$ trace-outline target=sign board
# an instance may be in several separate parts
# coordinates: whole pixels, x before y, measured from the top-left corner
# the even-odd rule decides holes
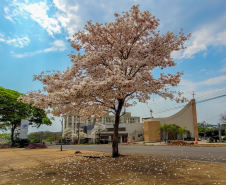
[[[29,124],[28,120],[21,120],[21,122],[20,133],[19,138],[23,139],[27,139],[28,128]]]

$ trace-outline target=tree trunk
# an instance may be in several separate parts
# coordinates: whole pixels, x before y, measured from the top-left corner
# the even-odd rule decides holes
[[[15,128],[14,130],[14,125],[12,125],[11,132],[11,141],[13,147],[14,145],[14,134]]]
[[[124,102],[124,100],[122,99],[117,100],[119,101],[119,103],[116,111],[115,118],[114,131],[113,135],[112,150],[112,157],[119,157],[118,148],[118,128],[120,121],[120,115]]]
[[[12,122],[11,135],[11,142],[13,147],[15,143],[14,144],[15,140],[14,142],[14,136],[15,130],[17,127],[17,125],[15,121],[13,124]]]

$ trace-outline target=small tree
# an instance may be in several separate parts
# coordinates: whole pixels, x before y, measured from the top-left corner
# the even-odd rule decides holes
[[[168,126],[170,127],[169,128],[168,133],[172,134],[175,142],[176,137],[178,132],[179,126],[172,124]]]
[[[3,145],[7,143],[9,141],[4,137],[0,137],[0,145]]]
[[[187,127],[186,125],[185,127],[181,128],[183,127],[179,127],[178,130],[178,134],[181,134],[184,142],[184,134],[186,134],[188,132]]]
[[[83,132],[79,132],[79,139],[83,139],[87,138],[87,134]]]
[[[78,134],[74,133],[72,133],[71,138],[72,142],[75,143],[75,140],[78,139]]]
[[[135,137],[135,135],[139,132],[135,130],[135,131],[129,134],[128,135],[132,137]],[[128,139],[129,139],[129,138],[128,137]],[[132,139],[133,139],[134,138],[132,138]],[[132,141],[133,143],[133,140]]]
[[[91,131],[91,135],[95,135],[98,134],[99,136],[99,140],[100,138],[100,136],[101,132],[106,131],[106,126],[104,124],[100,123],[96,123],[94,127]]]
[[[164,133],[164,140],[166,144],[166,139],[167,141],[166,136],[169,131],[169,125],[166,123],[162,124],[164,125],[158,127],[158,131],[159,129],[160,133]]]
[[[21,121],[23,119],[27,119],[29,122],[29,124],[34,126],[38,128],[43,124],[51,126],[50,125],[52,124],[51,120],[55,120],[53,118],[49,119],[46,115],[44,110],[38,108],[26,103],[21,102],[21,100],[17,100],[19,96],[24,95],[14,90],[6,89],[0,86],[0,129],[6,130],[10,129],[11,131],[11,142],[13,147],[14,143],[14,142],[16,131],[20,129]]]
[[[72,138],[73,132],[74,131],[70,128],[67,128],[63,130],[63,138],[67,139],[66,140],[66,144],[67,142],[67,140]]]
[[[75,138],[76,140],[77,138],[79,142],[81,140],[79,139],[83,139],[87,138],[87,134],[83,132],[78,132],[80,133],[73,133],[71,136],[71,138],[74,142]],[[78,134],[79,134],[79,138],[78,138]]]

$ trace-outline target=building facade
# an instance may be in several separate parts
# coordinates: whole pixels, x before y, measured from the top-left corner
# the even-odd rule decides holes
[[[107,113],[98,119],[91,117],[90,120],[85,121],[81,120],[81,119],[80,115],[69,115],[65,117],[64,122],[64,129],[69,128],[71,128],[75,134],[78,130],[79,127],[79,131],[83,131],[83,128],[84,126],[95,125],[95,123],[101,123],[105,125],[113,125],[115,121],[115,116],[113,115],[109,115],[109,113]],[[120,117],[120,124],[125,123],[129,123],[127,124],[134,123],[140,123],[140,117],[132,117],[130,112],[125,112],[125,114]]]
[[[128,138],[131,142],[134,138],[134,141],[142,141],[144,132],[143,125],[142,123],[121,123],[120,125],[119,123],[118,134],[118,142],[121,143],[126,143]],[[95,143],[96,139],[112,141],[113,139],[114,128],[113,124],[107,124],[109,125],[105,125],[106,129],[105,131],[102,131],[98,133],[95,134],[97,135],[92,135],[91,132],[94,127],[94,125],[91,125],[83,127],[85,132],[87,133],[88,142],[90,143],[91,142]]]
[[[161,118],[143,118],[144,128],[144,140],[148,142],[154,142],[159,141],[164,138],[162,134],[162,137],[159,133],[158,127],[161,125],[161,126],[165,123],[169,124],[174,124],[178,126],[184,127],[186,126],[189,132],[187,136],[187,137],[198,138],[199,138],[198,131],[197,117],[196,108],[196,104],[195,99],[192,99],[184,108],[175,114],[169,117]],[[178,134],[176,139],[182,139],[182,135]],[[167,135],[167,136],[169,140],[173,139],[172,135]]]

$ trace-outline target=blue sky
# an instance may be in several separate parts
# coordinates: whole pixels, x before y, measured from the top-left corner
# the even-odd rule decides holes
[[[185,34],[191,33],[193,37],[186,43],[187,49],[171,54],[178,66],[165,70],[165,72],[174,73],[178,71],[185,71],[178,89],[182,90],[188,99],[192,98],[192,92],[195,91],[196,96],[196,101],[198,101],[226,94],[226,29],[226,14],[225,10],[226,4],[226,0],[202,0],[198,1],[192,0],[188,1],[180,0],[163,0],[159,1],[145,0],[125,0],[121,1],[117,0],[112,1],[96,0],[86,0],[82,1],[70,0],[0,0],[0,53],[1,57],[0,62],[0,86],[18,91],[25,94],[28,91],[42,89],[42,84],[38,82],[32,82],[33,75],[37,75],[46,70],[59,70],[64,71],[71,63],[67,55],[71,52],[72,48],[67,40],[76,32],[82,29],[88,20],[101,23],[114,21],[114,12],[121,13],[128,10],[135,4],[139,4],[141,11],[148,10],[160,20],[160,25],[158,29],[162,33],[169,31],[179,34],[180,28],[183,28]],[[135,107],[126,109],[136,116],[145,117],[150,115],[148,107],[152,109],[155,117],[169,116],[180,110],[173,108],[179,105],[170,101],[165,101],[152,95],[148,104],[139,104]],[[225,102],[226,98],[224,97],[203,103],[197,104],[198,122],[205,121],[214,124],[219,122],[219,114],[226,112]],[[42,126],[39,130],[45,130],[56,131],[60,130],[60,123],[57,118],[52,127],[48,127]],[[154,74],[158,76],[160,70],[154,70]],[[32,127],[29,132],[38,130],[33,128]],[[172,111],[165,110],[172,107]]]

